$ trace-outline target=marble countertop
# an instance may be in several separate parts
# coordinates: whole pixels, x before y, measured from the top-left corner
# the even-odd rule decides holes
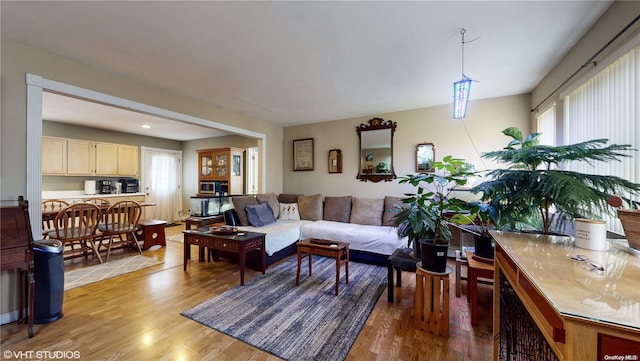
[[[564,317],[602,322],[640,330],[640,257],[636,256],[613,247],[606,251],[595,251],[575,247],[571,237],[564,237],[492,231],[494,239],[533,283],[554,308]],[[581,255],[603,266],[604,272],[593,270],[586,263],[573,260],[576,255]]]

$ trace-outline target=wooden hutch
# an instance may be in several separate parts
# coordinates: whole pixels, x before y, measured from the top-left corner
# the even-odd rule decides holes
[[[206,149],[198,150],[198,195],[214,195],[218,192],[221,196],[225,193],[231,195],[244,194],[243,159],[244,148],[228,147],[226,148]]]

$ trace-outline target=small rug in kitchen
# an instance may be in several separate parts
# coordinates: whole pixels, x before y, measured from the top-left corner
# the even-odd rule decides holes
[[[65,272],[64,278],[64,291],[106,279],[118,276],[163,263],[164,262],[140,255],[125,258],[96,265]]]

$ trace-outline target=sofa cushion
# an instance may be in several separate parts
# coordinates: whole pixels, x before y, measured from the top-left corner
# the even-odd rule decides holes
[[[350,218],[350,223],[365,225],[374,225],[378,226],[382,225],[382,215],[384,208],[384,199],[371,199],[354,197],[352,207]]]
[[[241,225],[245,226],[249,226],[250,224],[248,220],[247,215],[245,208],[248,206],[257,205],[259,204],[257,200],[254,196],[241,196],[237,197],[232,197],[232,202],[237,213]]]
[[[349,223],[351,211],[352,196],[344,196],[342,197],[325,197],[324,204],[324,214],[323,219],[329,221],[334,221],[338,222]]]
[[[298,196],[298,204],[300,216],[301,220],[311,220],[313,221],[322,220],[323,215],[323,211],[322,194],[315,194],[317,195],[303,196]]]
[[[297,203],[299,194],[279,194],[278,197],[278,201],[281,203]]]
[[[384,211],[383,215],[382,224],[386,226],[393,226],[395,215],[399,213],[401,209],[397,207],[405,208],[406,206],[402,201],[403,197],[386,196],[384,199]]]
[[[275,218],[278,218],[279,216],[280,209],[278,200],[276,194],[272,192],[264,194],[257,194],[256,197],[259,203],[268,203],[271,208],[272,211]]]
[[[248,206],[245,208],[247,215],[248,220],[251,225],[255,227],[260,227],[271,224],[276,222],[273,212],[271,208],[268,203],[263,203],[258,205]]]
[[[300,220],[300,217],[298,209],[298,204],[296,203],[280,203],[280,212],[279,219],[282,220]]]

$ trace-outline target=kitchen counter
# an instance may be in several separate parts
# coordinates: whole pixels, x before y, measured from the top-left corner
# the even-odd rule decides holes
[[[84,199],[101,198],[106,198],[135,197],[146,196],[146,193],[128,193],[106,194],[96,194],[90,195],[84,194],[84,191],[80,190],[76,191],[42,191],[42,200],[51,199],[57,199],[66,201],[71,202],[76,201],[80,201]]]
[[[636,357],[640,357],[638,349],[640,340],[640,293],[637,288],[640,277],[640,258],[613,247],[608,251],[595,251],[574,247],[573,238],[532,234],[491,231],[496,243],[494,315],[494,334],[498,348],[500,342],[508,342],[506,335],[501,333],[501,322],[516,322],[510,316],[509,304],[500,303],[500,298],[508,297],[511,287],[538,327],[551,348],[560,360],[602,360],[595,355],[605,356],[614,350],[603,348],[602,340],[609,338],[621,339],[621,349],[614,352],[625,351]],[[592,270],[586,263],[572,260],[577,254],[603,265],[604,271]],[[496,347],[494,357],[499,353]]]

